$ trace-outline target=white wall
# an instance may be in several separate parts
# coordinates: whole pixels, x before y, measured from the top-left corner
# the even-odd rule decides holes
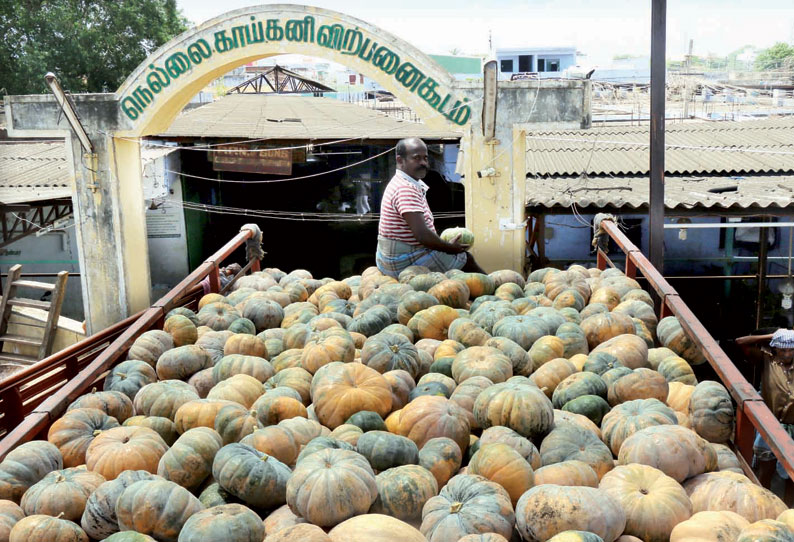
[[[144,169],[144,192],[148,204],[153,198],[159,206],[156,210],[147,207],[146,218],[153,301],[160,298],[189,274],[189,268],[184,213],[181,207],[182,197],[182,188],[177,175],[167,172],[180,170],[179,152],[174,152],[145,164]],[[166,203],[160,203],[164,196]]]

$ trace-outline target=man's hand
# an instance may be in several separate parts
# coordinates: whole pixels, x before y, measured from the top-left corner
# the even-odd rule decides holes
[[[459,242],[462,234],[458,234],[449,241],[449,244],[458,249],[457,252],[452,253],[459,253],[466,252],[470,249],[470,245],[461,243]]]
[[[455,254],[466,252],[471,246],[459,243],[460,236],[455,237],[450,243],[444,241],[433,231],[429,229],[424,221],[423,213],[417,212],[408,212],[403,214],[403,216],[417,241],[422,245],[433,250],[438,250],[446,253]]]

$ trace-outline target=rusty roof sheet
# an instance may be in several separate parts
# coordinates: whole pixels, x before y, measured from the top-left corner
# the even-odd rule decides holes
[[[7,204],[21,203],[71,197],[72,193],[72,182],[69,165],[66,158],[65,144],[63,140],[51,142],[0,142],[0,203]]]
[[[756,121],[679,123],[666,126],[665,142],[667,146],[665,157],[666,174],[690,175],[760,173],[794,173],[794,116]],[[590,175],[640,175],[649,173],[649,127],[611,126],[579,130],[533,132],[527,135],[526,167],[528,176],[570,176],[584,174]]]
[[[397,140],[407,137],[419,137],[432,140],[459,139],[462,134],[458,132],[432,130],[424,124],[398,119],[368,108],[329,98],[322,98],[265,94],[232,94],[206,105],[182,113],[161,137],[174,137],[248,138],[252,139],[263,138],[278,140],[329,140],[342,139]]]
[[[717,176],[713,177],[665,176],[665,207],[670,210],[709,209],[794,208],[794,175],[773,175],[769,176]],[[550,179],[532,178],[527,179],[527,207],[543,208],[570,207],[574,204],[582,208],[602,208],[611,207],[633,209],[647,208],[649,197],[649,178],[644,176],[602,178],[568,177]]]

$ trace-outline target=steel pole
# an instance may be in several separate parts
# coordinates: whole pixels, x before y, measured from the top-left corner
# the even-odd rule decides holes
[[[666,35],[666,0],[652,0],[651,57],[650,136],[650,190],[649,213],[649,260],[659,272],[663,274],[664,258],[664,189],[665,125],[665,76],[666,72],[665,59]]]

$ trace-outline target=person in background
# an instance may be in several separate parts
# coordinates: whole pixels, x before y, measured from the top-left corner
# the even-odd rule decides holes
[[[420,138],[410,138],[399,141],[396,147],[397,170],[385,189],[381,202],[376,257],[376,265],[381,272],[396,278],[402,270],[412,265],[426,266],[432,271],[445,272],[452,269],[484,273],[468,250],[468,246],[460,243],[458,237],[447,243],[438,236],[435,229],[433,215],[428,205],[426,195],[428,187],[422,180],[428,172],[428,156],[426,144]]]
[[[790,435],[794,435],[794,331],[787,329],[779,329],[772,334],[747,336],[736,339],[736,344],[741,347],[747,358],[752,361],[760,358],[764,365],[761,380],[761,396],[766,404]],[[782,479],[786,480],[786,502],[790,504],[794,498],[794,485],[790,481],[788,475],[777,460],[769,446],[758,433],[754,443],[754,459],[757,464],[759,480],[764,487],[769,487],[775,470]]]
[[[234,263],[220,269],[219,275],[221,288],[225,286],[241,271],[242,267],[238,263]],[[209,275],[200,282],[205,296],[211,292]]]

